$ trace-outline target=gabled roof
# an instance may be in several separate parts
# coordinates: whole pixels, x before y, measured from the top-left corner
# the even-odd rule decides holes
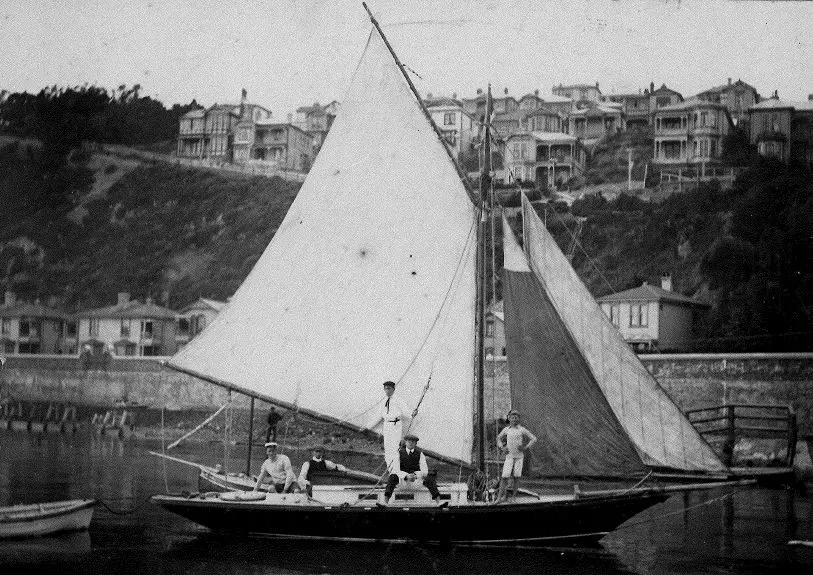
[[[144,303],[138,300],[134,300],[121,305],[118,304],[79,312],[75,315],[80,318],[103,319],[115,318],[130,319],[139,319],[143,318],[158,319],[174,319],[177,314],[172,310],[156,304],[151,301]]]
[[[650,301],[665,302],[707,308],[709,304],[684,295],[657,287],[644,282],[641,286],[634,288],[596,298],[596,302],[610,302],[633,301],[652,302]]]
[[[183,115],[182,118],[188,119],[201,118],[205,117],[206,111],[203,109],[195,109],[191,110]]]
[[[198,299],[182,308],[178,313],[183,314],[195,309],[210,309],[216,312],[220,312],[226,304],[226,302],[200,297]]]
[[[650,96],[662,94],[676,94],[682,101],[684,96],[675,90],[669,88],[663,83],[662,86],[650,92]]]
[[[34,303],[18,302],[8,306],[0,305],[0,317],[8,318],[31,317],[46,319],[68,319],[70,315],[60,310],[47,306],[43,305],[38,301]]]
[[[423,100],[424,104],[427,108],[443,106],[453,106],[462,108],[462,104],[459,100],[449,97],[434,97],[432,98],[427,98]]]

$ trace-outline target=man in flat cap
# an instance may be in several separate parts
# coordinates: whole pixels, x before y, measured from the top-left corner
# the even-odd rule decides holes
[[[366,429],[370,430],[382,422],[382,433],[384,442],[385,460],[390,473],[395,473],[399,449],[401,443],[404,426],[408,424],[411,418],[411,413],[407,406],[400,398],[395,395],[395,382],[387,381],[383,384],[385,395],[382,404],[375,416],[368,424]]]
[[[397,485],[402,482],[407,483],[420,482],[428,489],[434,501],[439,504],[444,506],[448,503],[441,503],[440,494],[437,486],[436,473],[429,471],[425,454],[417,447],[418,437],[413,434],[407,434],[404,438],[405,445],[398,452],[398,468],[395,472],[391,472],[385,491],[385,503],[388,503]]]
[[[265,443],[267,459],[263,462],[259,476],[253,490],[257,491],[262,483],[268,478],[273,488],[277,493],[290,492],[295,477],[289,457],[286,455],[277,453],[278,444],[273,441]]]

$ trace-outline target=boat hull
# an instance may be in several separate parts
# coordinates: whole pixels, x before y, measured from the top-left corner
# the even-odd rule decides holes
[[[92,500],[76,500],[63,502],[0,508],[0,539],[29,537],[47,535],[60,532],[83,530],[88,529],[96,502]]]
[[[216,531],[287,538],[312,538],[333,540],[497,545],[512,544],[592,544],[625,521],[642,511],[667,499],[668,495],[657,492],[601,497],[574,498],[565,500],[499,504],[461,504],[440,508],[433,506],[395,506],[379,507],[374,504],[369,505],[271,504],[260,502],[228,501],[170,496],[154,496],[151,501],[169,511]]]

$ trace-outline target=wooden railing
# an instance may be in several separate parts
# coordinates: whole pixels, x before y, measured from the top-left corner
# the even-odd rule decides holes
[[[793,464],[798,433],[796,415],[793,409],[787,405],[765,404],[725,404],[725,405],[688,410],[685,414],[704,439],[722,435],[722,457],[725,464],[731,466],[734,462],[734,450],[737,440],[745,436],[752,437],[777,439],[786,438],[787,454],[785,465],[789,467]]]

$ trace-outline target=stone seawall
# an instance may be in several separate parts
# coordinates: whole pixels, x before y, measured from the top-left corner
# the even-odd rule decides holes
[[[69,402],[79,405],[110,406],[122,399],[151,407],[172,409],[213,410],[223,404],[228,397],[225,389],[163,367],[153,358],[110,358],[106,364],[84,365],[79,358],[63,356],[10,356],[0,378],[0,396],[24,401]],[[650,355],[640,356],[643,363],[683,410],[727,403],[757,403],[791,405],[797,412],[800,434],[813,435],[813,353],[805,354],[722,354]],[[485,392],[486,418],[502,417],[510,407],[507,366],[505,360],[496,360],[493,381],[490,361],[486,363],[487,373]],[[247,398],[237,393],[236,406],[247,406]]]

